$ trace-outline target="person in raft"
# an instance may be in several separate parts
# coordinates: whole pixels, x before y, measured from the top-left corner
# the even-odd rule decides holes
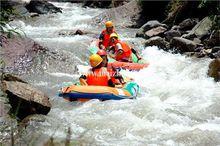
[[[116,33],[112,33],[110,36],[111,47],[110,45],[109,50],[113,50],[114,54],[110,54],[110,57],[114,58],[116,61],[127,62],[132,62],[132,53],[134,53],[137,57],[138,60],[141,60],[142,59],[137,52],[137,51],[130,47],[127,43],[122,41],[118,39],[118,35]]]
[[[88,75],[81,75],[79,79],[81,84],[81,85],[85,85],[102,86],[117,87],[121,87],[121,85],[115,85],[113,81],[112,80],[111,75],[112,77],[111,72],[108,71],[106,67],[104,67],[103,59],[98,54],[94,54],[89,57],[89,61],[92,68],[91,68],[87,74]]]
[[[101,33],[99,37],[99,48],[102,49],[106,49],[108,48],[110,44],[109,45],[110,41],[110,36],[112,33],[116,33],[117,34],[114,29],[114,26],[112,21],[108,21],[105,23],[105,27],[106,27]]]
[[[101,50],[101,48],[97,53],[103,60],[103,66],[106,67],[107,67],[107,69],[110,74],[112,80],[114,84],[118,85],[122,85],[126,83],[125,82],[121,74],[119,73],[120,69],[121,68],[112,68],[114,67],[109,68],[108,65],[108,61],[107,52],[105,50]]]

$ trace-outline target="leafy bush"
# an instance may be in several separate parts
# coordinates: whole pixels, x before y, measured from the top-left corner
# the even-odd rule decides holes
[[[18,15],[13,8],[9,8],[5,9],[2,9],[0,12],[0,33],[3,34],[7,35],[8,38],[10,38],[14,36],[17,36],[22,37],[21,33],[19,32],[21,32],[25,35],[26,34],[22,31],[17,31],[19,30],[17,28],[13,28],[9,25],[7,23],[11,21],[11,16],[16,16]]]

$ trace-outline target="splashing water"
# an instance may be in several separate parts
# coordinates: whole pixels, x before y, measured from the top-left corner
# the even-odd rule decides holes
[[[34,134],[36,138],[36,145],[41,145],[51,136],[59,140],[66,139],[66,132],[69,126],[72,132],[71,141],[74,144],[91,145],[170,145],[220,145],[220,89],[219,84],[215,83],[212,78],[207,77],[208,64],[210,63],[211,59],[194,59],[178,54],[173,54],[159,50],[156,46],[143,48],[143,39],[133,37],[136,30],[132,29],[123,29],[118,32],[124,40],[135,43],[136,47],[142,50],[142,57],[150,62],[149,67],[138,72],[121,71],[122,73],[133,78],[141,87],[141,91],[136,100],[109,101],[101,102],[97,100],[92,100],[83,104],[77,103],[69,103],[56,96],[56,94],[62,82],[76,81],[80,74],[73,74],[70,72],[58,72],[55,70],[46,71],[43,75],[27,75],[28,81],[48,93],[51,99],[53,106],[51,111],[44,122],[28,126],[27,130],[33,128],[35,131],[30,130],[29,134],[25,135],[26,139],[31,138]],[[93,26],[89,24],[91,20],[96,14],[100,14],[104,10],[85,8],[81,8],[80,5],[67,3],[54,3],[62,7],[64,11],[62,14],[54,14],[44,15],[34,19],[32,22],[14,22],[20,25],[28,36],[41,44],[53,49],[60,51],[65,51],[71,54],[82,63],[86,62],[89,54],[87,48],[92,40],[98,35],[97,32],[101,32],[102,28],[97,26]],[[82,29],[93,32],[94,36],[85,35],[81,36],[58,36],[59,31],[71,31],[77,29]],[[79,64],[73,64],[74,67]]]

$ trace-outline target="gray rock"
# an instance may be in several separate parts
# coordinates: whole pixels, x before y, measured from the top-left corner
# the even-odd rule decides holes
[[[40,14],[54,13],[61,12],[62,14],[61,8],[59,8],[50,3],[49,3],[46,1],[35,0],[31,0],[29,4],[25,6],[27,7],[26,8],[30,11],[28,12],[34,12]]]
[[[77,29],[75,33],[73,34],[76,35],[84,35],[86,33],[82,31],[83,30]]]
[[[30,14],[27,9],[26,9],[24,5],[17,5],[13,6],[13,8],[15,13],[20,15],[21,16],[25,16],[26,17],[30,16]]]
[[[173,25],[175,26],[172,26],[171,30],[179,30],[180,28],[181,27],[177,25]]]
[[[179,29],[183,31],[190,30],[191,29],[198,23],[196,19],[191,19],[190,18],[183,20],[179,25]]]
[[[213,77],[215,81],[220,81],[220,58],[213,60],[209,65],[208,75],[211,77]]]
[[[203,49],[199,52],[195,52],[194,56],[198,58],[206,57],[208,53]]]
[[[201,40],[197,38],[194,38],[193,41],[194,42],[197,44],[200,44],[201,42]]]
[[[163,49],[165,50],[170,47],[168,46],[169,44],[169,43],[165,41],[165,39],[158,36],[156,36],[151,38],[147,40],[146,39],[145,46],[158,46],[158,47]]]
[[[41,52],[45,52],[47,49],[37,44],[37,43],[30,39],[25,37],[24,38],[22,37],[15,36],[12,38],[8,38],[4,36],[1,36],[2,40],[2,47],[0,57],[4,60],[5,66],[5,71],[7,72],[19,74],[27,72],[32,66],[33,64],[34,58],[36,58]]]
[[[212,48],[210,53],[207,55],[211,58],[220,58],[220,46],[216,46]]]
[[[216,53],[216,52],[220,51],[220,46],[215,46],[214,48],[213,46],[212,53]]]
[[[174,37],[180,37],[181,35],[181,33],[177,30],[172,30],[172,29],[164,33],[166,40],[169,41]]]
[[[151,30],[149,29],[155,28],[160,26],[166,28],[167,28],[169,27],[165,24],[163,24],[156,20],[153,20],[149,21],[146,23],[137,31],[136,36],[137,37],[142,37],[146,36],[144,35],[146,31]]]
[[[171,40],[170,45],[172,48],[176,48],[179,52],[183,53],[184,52],[194,52],[196,47],[197,47],[197,44],[194,42],[190,40],[183,38],[179,37],[175,37]]]
[[[11,108],[10,112],[16,116],[20,119],[22,119],[29,115],[34,114],[42,114],[46,115],[50,110],[51,108],[51,104],[48,97],[42,92],[28,84],[20,82],[14,81],[3,81],[4,87],[4,92],[6,93],[9,100],[9,102],[12,108]]]
[[[211,28],[213,24],[209,17],[206,17],[203,19],[194,27],[193,28],[188,34],[183,37],[188,38],[191,36],[194,35],[200,39],[204,36],[209,34],[211,30]]]
[[[111,20],[113,21],[115,25],[125,27],[129,27],[135,25],[137,19],[139,19],[139,16],[142,10],[141,11],[141,6],[140,6],[138,1],[137,0],[133,0],[123,5],[118,7],[105,10],[104,12],[99,15],[95,17],[94,18],[92,24],[93,22],[96,26],[98,24],[103,25],[103,23],[109,20]]]
[[[153,28],[145,32],[145,38],[150,38],[151,37],[160,35],[164,33],[167,29],[163,27],[159,26],[155,28]]]
[[[220,46],[220,30],[214,30],[211,34],[209,38],[203,42],[205,43],[203,44],[207,44],[205,45],[213,47],[216,46]]]
[[[186,33],[182,33],[184,34],[180,37],[187,39],[192,40],[197,37],[195,34],[191,34],[190,32]]]

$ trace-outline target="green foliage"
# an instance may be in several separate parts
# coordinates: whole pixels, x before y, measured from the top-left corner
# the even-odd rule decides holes
[[[25,37],[26,35],[23,31],[16,29],[18,28],[13,28],[8,25],[7,24],[6,22],[2,21],[0,21],[0,33],[2,34],[6,34],[8,38],[12,38],[13,36],[17,36],[22,37],[22,34],[19,32],[22,32]]]
[[[200,0],[200,3],[198,5],[198,9],[208,9],[209,10],[208,14],[211,15],[218,15],[220,12],[220,6],[218,1],[203,0]]]
[[[168,4],[167,8],[167,12],[165,13],[169,14],[168,13],[177,11],[182,4],[184,2],[180,0],[173,0]]]
[[[6,34],[8,38],[12,38],[13,36],[17,36],[22,37],[21,33],[19,33],[22,32],[25,37],[27,35],[22,31],[19,32],[18,29],[17,28],[13,28],[6,24],[10,21],[10,17],[13,16],[17,16],[20,14],[17,14],[13,8],[9,8],[5,9],[2,9],[0,12],[0,33],[2,34]]]
[[[0,20],[0,21],[7,22],[11,21],[10,20],[10,17],[13,16],[17,16],[20,14],[17,14],[14,8],[10,7],[11,8],[2,8],[0,12],[0,17],[1,15]]]
[[[205,6],[207,2],[207,0],[199,0],[201,1],[198,7],[198,8],[202,8],[205,7]]]
[[[17,28],[13,28],[7,27],[7,23],[3,21],[0,21],[0,33],[3,34],[7,34],[5,35],[9,38],[13,38],[11,37],[16,36],[22,37],[22,36],[18,30]],[[26,36],[24,32],[22,30],[21,32]]]

